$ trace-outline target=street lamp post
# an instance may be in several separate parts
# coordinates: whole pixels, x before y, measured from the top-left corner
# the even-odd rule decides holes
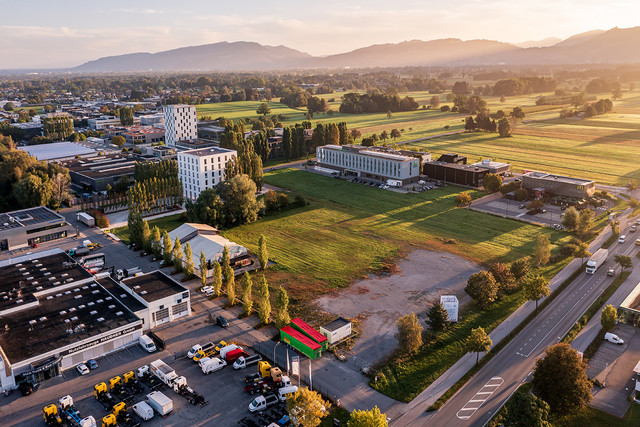
[[[277,346],[282,342],[280,341],[279,341],[275,344],[273,352],[273,363],[276,364],[277,364],[275,357],[276,351]]]

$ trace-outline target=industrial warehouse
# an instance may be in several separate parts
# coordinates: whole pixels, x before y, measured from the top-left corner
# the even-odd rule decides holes
[[[43,242],[54,240],[66,237],[74,234],[75,230],[62,216],[46,207],[36,207],[22,210],[4,213],[0,213],[0,251],[17,249],[36,245]]]
[[[510,171],[511,165],[505,163],[493,162],[490,158],[474,164],[468,165],[466,156],[461,156],[455,153],[447,153],[440,156],[437,161],[426,162],[423,166],[423,174],[430,179],[441,181],[448,183],[476,187],[483,185],[483,178],[488,173],[503,175]]]
[[[116,282],[103,273],[96,278],[60,249],[57,248],[0,262],[0,274],[4,279],[0,285],[0,346],[0,382],[3,390],[10,389],[23,382],[36,383],[49,379],[76,365],[137,343],[144,330],[190,314],[190,296],[188,290],[162,273],[154,272]]]

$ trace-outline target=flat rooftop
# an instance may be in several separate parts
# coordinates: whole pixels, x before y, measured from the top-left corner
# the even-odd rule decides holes
[[[134,313],[141,310],[145,310],[146,306],[136,299],[123,289],[121,285],[115,281],[110,277],[105,277],[97,280],[99,284],[105,288],[109,293],[117,299],[123,304],[130,310]]]
[[[236,152],[233,150],[217,147],[208,147],[206,148],[196,149],[192,150],[188,150],[180,152],[179,154],[189,155],[201,157],[214,155],[219,154],[232,153]]]
[[[530,177],[538,179],[542,179],[550,181],[562,182],[572,184],[579,185],[590,184],[595,182],[591,180],[571,177],[550,174],[542,172],[529,172],[523,175],[525,177]]]
[[[96,178],[114,176],[119,176],[127,174],[132,174],[135,168],[136,162],[157,161],[158,159],[153,156],[127,155],[121,153],[105,156],[93,157],[69,160],[63,163],[73,172],[91,178]]]
[[[4,213],[0,213],[0,233],[5,230],[26,227],[41,224],[52,224],[64,221],[64,217],[45,207],[37,207]]]
[[[93,282],[39,298],[38,306],[0,317],[0,345],[10,362],[16,363],[74,343],[80,342],[92,337],[126,325],[141,322],[136,316],[98,284]]]
[[[17,147],[19,149],[28,153],[33,156],[38,160],[48,160],[79,156],[84,156],[93,154],[97,151],[72,142],[58,142],[56,143],[51,143]]]
[[[407,150],[398,151],[382,147],[372,147],[357,145],[348,145],[342,146],[329,144],[321,147],[323,148],[335,151],[349,152],[375,157],[398,161],[408,161],[416,158],[408,154]],[[427,153],[415,152],[418,154],[429,154]]]
[[[332,332],[337,330],[352,322],[342,317],[339,317],[333,321],[326,324],[322,326],[322,328]]]
[[[184,292],[188,292],[188,289],[161,272],[157,270],[156,271],[148,273],[135,277],[126,279],[121,282],[132,290],[147,302],[151,302],[173,295]]]
[[[75,282],[80,282],[93,276],[89,273],[64,252],[48,254],[53,251],[46,251],[43,257],[37,253],[4,261],[0,263],[0,303],[0,312],[27,304],[36,300],[34,293],[41,293],[54,292],[55,288]]]
[[[457,163],[451,163],[439,161],[430,161],[423,164],[426,165],[436,165],[447,168],[454,169],[470,171],[475,172],[488,171],[489,169],[488,167],[471,165],[467,164],[468,165]]]

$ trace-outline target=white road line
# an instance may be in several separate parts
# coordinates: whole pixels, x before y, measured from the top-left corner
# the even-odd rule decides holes
[[[547,337],[560,322],[579,304],[581,300],[578,300],[570,309],[566,310],[564,316],[563,316],[557,321],[555,325],[553,325],[547,333],[525,357],[529,357],[535,350]],[[591,279],[595,278],[596,276],[594,275],[589,278],[579,289],[580,289],[586,285],[591,281]],[[593,283],[592,287],[595,285]],[[601,282],[602,278],[600,278]]]
[[[483,403],[487,401],[494,392],[503,384],[504,380],[500,377],[492,377],[484,386],[480,388],[480,391],[475,394],[456,414],[457,417],[462,420],[467,420],[473,416],[477,410],[481,407]],[[493,391],[481,391],[487,388],[493,388]],[[485,397],[479,399],[480,395],[488,395]],[[476,406],[479,401],[481,403]]]

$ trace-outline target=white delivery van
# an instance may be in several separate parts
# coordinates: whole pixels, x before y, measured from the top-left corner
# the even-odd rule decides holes
[[[140,401],[142,402],[137,403],[132,406],[134,412],[141,418],[146,421],[152,419],[154,414],[153,408],[147,403],[144,401]]]
[[[215,371],[222,369],[223,367],[227,365],[226,361],[216,357],[212,358],[208,358],[205,362],[200,364],[203,374],[208,374]]]
[[[289,396],[298,391],[298,387],[294,385],[290,385],[292,386],[287,386],[283,387],[278,390],[278,397],[280,401],[286,401]]]
[[[153,341],[149,336],[145,335],[141,335],[139,338],[139,343],[143,348],[146,351],[150,353],[155,352],[157,349],[154,342]]]

